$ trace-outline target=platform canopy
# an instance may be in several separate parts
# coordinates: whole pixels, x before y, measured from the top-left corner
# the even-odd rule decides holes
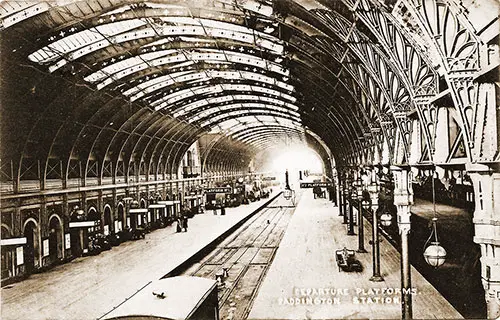
[[[7,147],[21,144],[22,148],[6,148],[10,158],[37,158],[96,159],[100,160],[138,157],[159,161],[164,151],[178,148],[182,150],[205,134],[217,134],[229,137],[244,150],[255,152],[283,143],[295,142],[329,146],[338,162],[344,162],[356,152],[377,144],[391,156],[401,150],[403,163],[409,153],[411,117],[431,121],[417,104],[437,95],[446,88],[446,82],[439,78],[440,53],[429,50],[423,28],[409,18],[409,14],[427,19],[430,30],[439,17],[454,17],[456,8],[435,0],[410,7],[406,1],[384,0],[191,0],[182,1],[52,0],[48,1],[5,1],[0,4],[0,17],[2,21],[2,101],[9,109],[7,126],[20,123],[23,134],[5,139]],[[468,57],[475,39],[469,39],[458,19],[454,28],[447,25],[425,32],[445,34],[443,45],[448,48],[445,56]],[[433,143],[429,128],[423,127],[424,144]]]

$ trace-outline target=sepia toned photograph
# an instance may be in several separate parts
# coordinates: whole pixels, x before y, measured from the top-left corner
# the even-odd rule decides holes
[[[0,0],[0,237],[1,263],[0,320],[173,320],[500,319],[500,0]]]

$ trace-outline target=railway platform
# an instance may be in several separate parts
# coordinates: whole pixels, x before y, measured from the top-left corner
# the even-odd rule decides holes
[[[83,320],[100,318],[150,282],[158,279],[169,273],[219,237],[253,213],[267,204],[277,193],[271,193],[271,199],[265,199],[235,208],[227,208],[225,216],[215,215],[209,210],[202,214],[195,215],[189,222],[188,232],[176,233],[175,223],[168,227],[156,230],[146,235],[144,240],[130,241],[96,256],[82,257],[65,264],[57,266],[46,272],[32,275],[27,279],[1,289],[2,308],[0,318],[4,320],[25,319],[74,319]]]
[[[276,251],[279,247],[282,238],[295,211],[295,207],[290,199],[280,196],[265,208],[254,215],[221,242],[213,250],[198,261],[182,271],[182,275],[187,275],[215,279],[219,274],[221,281],[218,293],[219,317],[223,320],[241,320],[246,319],[254,299],[264,278],[273,260]],[[296,195],[296,201],[300,201],[301,191]]]
[[[361,272],[349,272],[339,271],[335,257],[335,251],[344,248],[357,250],[357,236],[348,236],[337,207],[325,199],[313,199],[312,192],[303,192],[301,199],[289,224],[273,261],[256,297],[248,319],[401,319],[400,278],[400,260],[398,251],[387,241],[383,241],[380,246],[381,258],[381,270],[384,282],[369,282],[372,271],[372,262],[371,247],[368,243],[371,237],[371,225],[365,219],[365,249],[369,252],[354,254],[364,267]],[[413,315],[415,319],[458,319],[462,317],[421,274],[412,267],[413,303]]]

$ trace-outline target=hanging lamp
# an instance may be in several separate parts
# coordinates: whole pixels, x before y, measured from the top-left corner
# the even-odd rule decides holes
[[[441,246],[438,239],[437,228],[436,205],[435,204],[435,194],[434,177],[435,171],[433,172],[432,181],[433,207],[433,212],[434,216],[432,222],[431,233],[424,246],[425,249],[423,255],[426,261],[426,263],[435,268],[437,268],[445,262],[447,254],[445,249]],[[428,247],[427,245],[430,243]]]
[[[391,225],[392,223],[392,215],[388,212],[384,212],[380,217],[380,223],[383,227],[387,227]]]

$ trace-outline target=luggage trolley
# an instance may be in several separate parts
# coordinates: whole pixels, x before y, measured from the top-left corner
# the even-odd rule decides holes
[[[107,320],[116,319],[137,320],[170,319],[197,320],[219,320],[218,302],[217,281],[200,277],[184,276],[178,276],[176,277],[166,278],[151,282],[116,308],[100,319]]]

